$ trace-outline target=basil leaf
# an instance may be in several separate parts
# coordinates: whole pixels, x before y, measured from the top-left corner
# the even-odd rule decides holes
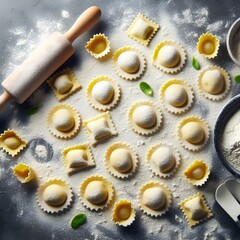
[[[200,66],[199,62],[196,60],[194,56],[193,55],[192,61],[192,65],[196,70],[200,70],[201,67]]]
[[[142,92],[149,96],[152,96],[153,95],[153,91],[151,87],[145,82],[140,82],[140,85],[139,86]]]
[[[38,113],[38,111],[40,107],[41,106],[35,106],[33,107],[27,108],[25,111],[26,114],[29,115],[35,114],[37,111]]]
[[[75,216],[74,217],[71,221],[71,226],[73,229],[77,229],[78,228],[86,222],[86,215],[83,213],[79,213],[81,214],[78,214]]]
[[[240,83],[240,75],[236,75],[234,78],[234,80],[238,83]]]

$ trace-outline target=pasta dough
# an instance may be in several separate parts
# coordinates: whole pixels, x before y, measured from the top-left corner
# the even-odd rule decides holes
[[[54,126],[58,131],[65,132],[70,131],[74,126],[75,122],[74,117],[71,112],[70,110],[66,109],[59,109],[54,113],[52,117],[52,121]]]
[[[137,54],[133,51],[126,51],[122,53],[121,53],[118,58],[117,63],[122,70],[128,73],[136,73],[139,68],[140,64],[140,60]]]
[[[92,94],[95,100],[102,104],[106,104],[110,102],[112,100],[114,93],[114,89],[112,85],[109,81],[100,81],[93,86],[92,90]]]
[[[165,67],[170,68],[175,67],[179,62],[180,58],[180,54],[176,47],[175,46],[167,45],[165,46],[164,46],[159,50],[157,59],[159,63]]]
[[[132,116],[133,121],[139,126],[143,128],[148,129],[154,127],[156,123],[157,119],[156,113],[152,107],[150,106],[146,106],[146,105],[144,106],[140,106],[135,109]]]
[[[56,184],[52,184],[47,187],[46,188],[43,193],[43,199],[48,205],[55,206],[61,206],[65,203],[67,198],[67,194],[65,190],[62,186]]]

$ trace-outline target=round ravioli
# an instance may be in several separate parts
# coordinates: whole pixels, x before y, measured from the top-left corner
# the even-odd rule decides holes
[[[49,112],[48,117],[48,127],[51,134],[58,138],[67,139],[71,138],[77,134],[77,133],[80,129],[81,121],[79,113],[71,106],[66,104],[62,104],[55,107]]]
[[[48,213],[54,213],[61,212],[68,208],[72,204],[73,200],[73,192],[71,188],[64,180],[58,179],[51,179],[46,182],[38,188],[37,193],[37,200],[38,204],[42,210]]]
[[[160,98],[163,105],[168,112],[175,114],[182,114],[189,110],[193,104],[194,100],[194,95],[192,87],[186,82],[184,80],[176,79],[170,79],[172,80],[168,80],[165,84],[163,84],[160,90]]]
[[[97,176],[91,176],[85,179],[82,183],[80,187],[80,197],[81,201],[85,207],[90,209],[91,210],[101,210],[105,208],[109,205],[113,198],[114,194],[114,190],[112,184],[105,178],[101,176],[95,175]]]
[[[191,183],[196,186],[201,186],[206,183],[206,182],[208,178],[210,173],[209,168],[205,162],[197,160],[195,160],[184,172],[184,174]]]
[[[129,111],[128,114],[128,120],[131,127],[135,132],[141,135],[148,135],[152,134],[157,131],[161,127],[162,121],[162,114],[161,112],[155,104],[149,101],[141,101],[135,103],[131,106]]]
[[[168,40],[170,41],[163,41],[158,44],[153,51],[152,60],[153,65],[163,72],[172,74],[175,73],[179,72],[183,67],[186,61],[186,52],[184,48],[178,43],[174,41]]]
[[[136,170],[138,163],[138,157],[136,153],[128,144],[121,142],[117,142],[113,144],[107,149],[105,156],[105,165],[110,174],[111,174],[115,177],[122,179],[124,179],[130,177]]]
[[[199,53],[203,55],[205,57],[209,59],[215,58],[217,56],[219,47],[220,45],[219,41],[216,36],[208,33],[204,34],[202,34],[199,38],[197,45],[197,49]]]
[[[223,69],[217,66],[209,66],[207,67],[201,71],[198,77],[198,88],[201,94],[206,98],[213,101],[219,101],[226,97],[226,96],[230,89],[231,83],[228,73]]]
[[[146,61],[144,55],[138,50],[133,47],[126,46],[128,47],[123,47],[117,50],[114,55],[113,58],[114,69],[119,76],[127,80],[136,80],[140,78],[142,76],[146,69]]]
[[[160,143],[153,145],[148,151],[146,157],[147,164],[150,170],[156,175],[163,178],[170,177],[175,173],[179,166],[181,160],[179,151],[170,145],[165,143]]]
[[[91,81],[88,85],[87,90],[87,98],[91,106],[98,110],[102,111],[106,111],[111,109],[116,106],[120,99],[121,94],[119,84],[118,86],[117,82],[106,76],[99,76]]]
[[[111,48],[110,47],[110,42],[107,37],[103,34],[95,34],[87,43],[87,44],[85,47],[88,52],[94,57],[97,59],[101,59],[103,58],[110,53]]]
[[[159,216],[163,215],[169,208],[172,201],[172,198],[170,190],[163,184],[158,182],[148,182],[140,187],[139,193],[138,196],[139,205],[141,210],[148,215],[156,217]]]
[[[113,222],[120,226],[126,227],[132,224],[135,219],[136,213],[133,207],[131,202],[127,200],[121,200],[116,203],[115,204],[113,209],[112,218]]]
[[[208,141],[210,132],[208,124],[202,119],[198,117],[192,116],[194,117],[188,117],[184,119],[178,124],[177,129],[178,138],[182,146],[188,150],[193,151],[197,151],[203,148],[207,142]]]

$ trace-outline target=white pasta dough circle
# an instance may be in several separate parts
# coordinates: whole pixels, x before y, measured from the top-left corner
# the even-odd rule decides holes
[[[202,77],[202,88],[206,91],[211,94],[221,94],[224,89],[224,82],[225,84],[224,78],[220,71],[215,69],[216,70],[209,70],[204,73]]]
[[[184,87],[178,84],[171,84],[165,91],[165,100],[171,105],[175,107],[181,107],[185,105],[188,99],[188,97],[187,92]]]
[[[153,187],[145,190],[143,194],[142,199],[143,204],[152,209],[157,210],[161,208],[165,205],[166,201],[166,195],[163,190],[159,187]]]
[[[114,150],[111,154],[110,159],[110,160],[112,167],[119,172],[124,173],[129,171],[132,167],[132,157],[130,153],[127,149],[122,148]]]
[[[95,204],[100,204],[107,200],[108,196],[108,191],[106,187],[102,181],[91,181],[87,186],[85,190],[85,197],[90,203]]]
[[[165,67],[170,68],[174,67],[179,63],[180,59],[180,54],[177,48],[176,47],[167,45],[168,46],[164,46],[159,50],[157,59],[160,64]]]
[[[75,122],[73,114],[69,110],[65,109],[59,109],[54,113],[52,117],[52,121],[54,126],[57,130],[62,132],[66,132],[70,130],[74,127]]]
[[[140,60],[137,54],[133,51],[126,51],[122,53],[121,53],[118,58],[117,61],[118,66],[124,71],[131,74],[137,72],[140,66]]]
[[[100,81],[93,86],[92,93],[93,98],[98,102],[102,104],[106,104],[110,102],[112,100],[114,93],[114,89],[112,85],[109,81]]]
[[[157,116],[155,111],[154,111],[153,107],[149,106],[138,106],[134,111],[132,117],[133,121],[139,126],[143,128],[147,129],[151,128],[155,126],[157,120]]]
[[[67,198],[67,194],[64,188],[63,187],[56,184],[51,184],[44,190],[43,195],[43,199],[48,205],[55,206],[61,206],[65,203]]]
[[[201,142],[204,138],[205,137],[205,133],[203,128],[200,123],[196,122],[188,122],[182,127],[181,132],[184,139],[188,142],[193,144],[197,144]]]
[[[152,155],[151,154],[151,159],[156,167],[163,173],[167,172],[173,168],[175,164],[175,157],[173,153],[172,154],[172,150],[167,147],[163,146],[161,147],[160,147],[154,151]]]

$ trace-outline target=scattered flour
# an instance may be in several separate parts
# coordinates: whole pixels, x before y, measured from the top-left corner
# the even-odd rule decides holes
[[[211,24],[208,24],[206,28],[208,30],[206,31],[212,32],[214,33],[219,31],[224,28],[225,28],[226,24],[226,22],[224,26],[224,22],[222,20],[218,21],[217,21]]]
[[[196,29],[201,28],[205,28],[206,30],[204,31],[209,32],[215,34],[221,32],[218,37],[221,42],[225,41],[226,35],[222,34],[222,30],[230,27],[231,21],[226,21],[220,20],[210,23],[208,18],[209,16],[209,12],[207,8],[203,7],[201,8],[195,10],[191,9],[186,9],[180,13],[175,13],[173,16],[173,21],[177,23],[178,24],[185,25],[189,25],[190,29],[192,28],[195,30],[191,30],[186,33],[189,38],[193,37],[195,39],[200,36],[199,35],[196,30]]]
[[[122,182],[117,179],[111,178],[112,183],[116,189],[118,198],[121,192],[123,198],[127,196],[131,201],[136,201],[136,193],[138,188],[147,181],[160,179],[151,174],[146,167],[144,161],[144,157],[149,147],[161,140],[168,141],[181,150],[181,154],[184,156],[188,154],[187,160],[183,159],[182,164],[184,169],[194,157],[203,159],[210,164],[211,159],[211,155],[208,150],[206,152],[190,154],[181,147],[175,138],[175,127],[179,119],[164,112],[164,125],[159,134],[150,138],[145,138],[139,137],[131,131],[124,129],[128,125],[126,115],[129,106],[134,102],[145,97],[139,93],[137,84],[133,85],[129,82],[118,79],[115,74],[112,78],[117,78],[123,90],[122,102],[117,109],[112,111],[111,115],[119,133],[118,137],[110,140],[109,142],[119,141],[123,141],[127,142],[134,147],[139,154],[141,165],[134,182],[129,185],[126,181]],[[56,156],[56,152],[60,152],[65,147],[79,143],[79,137],[75,138],[68,143],[56,140],[42,125],[46,118],[48,112],[56,103],[56,98],[52,95],[45,106],[38,114],[31,116],[27,127],[27,131],[23,131],[21,124],[15,120],[10,123],[10,127],[13,127],[26,136],[26,139],[31,139],[33,130],[36,135],[42,134],[43,138],[53,145],[54,152],[53,161],[49,164],[36,162],[27,150],[22,155],[24,159],[29,159],[30,164],[36,169],[43,182],[50,177],[57,177],[66,178],[73,187],[78,189],[80,181],[79,176],[83,179],[91,174],[102,174],[110,177],[102,163],[103,158],[102,154],[107,146],[103,144],[92,150],[97,163],[97,167],[88,171],[82,171],[81,174],[69,177],[65,174],[63,165],[59,156]],[[18,36],[16,47],[13,51],[11,48],[10,64],[14,66],[20,63],[30,51],[38,45],[41,40],[56,30],[61,31],[64,29],[61,21],[38,20],[33,27],[32,31],[24,27],[9,30],[11,33]],[[104,68],[104,74],[112,76],[112,66],[110,62],[106,62],[98,69],[99,64],[93,59],[82,53],[83,57],[81,71],[75,70],[76,75],[83,85],[83,89],[78,94],[81,98],[81,104],[77,99],[77,94],[68,99],[68,103],[75,106],[80,112],[83,119],[96,115],[96,111],[90,108],[84,96],[84,92],[90,79],[97,76]],[[171,35],[171,39],[178,40],[176,26],[170,20],[183,24],[187,23],[192,24],[196,27],[202,27],[208,24],[208,12],[207,8],[203,7],[194,11],[187,9],[180,13],[173,14],[173,20],[168,16],[162,18],[160,33],[161,37]],[[136,16],[136,11],[132,7],[124,11],[122,18],[114,18],[116,12],[110,9],[108,19],[115,19],[111,23],[118,31],[110,35],[111,42],[116,49],[118,43],[132,45],[143,49],[143,53],[147,56],[151,55],[152,49],[143,48],[123,34],[120,42],[119,37],[119,31],[124,32]],[[186,183],[182,176],[182,171],[178,171],[173,179],[162,179],[160,180],[168,185],[174,193],[174,197],[183,199],[196,192],[196,189]],[[167,233],[174,230],[176,226],[171,226],[167,217],[161,219],[161,226],[158,219],[152,219],[143,214],[139,214],[141,220],[144,227],[154,234],[162,233],[165,237]],[[141,80],[147,80],[154,88],[155,94],[153,101],[159,102],[157,91],[163,82],[170,77],[160,72],[149,65],[148,70]],[[88,227],[95,231],[96,223],[103,224],[110,224],[111,214],[111,209],[107,209],[104,213],[97,214],[89,211],[88,214],[89,219],[93,219],[94,224]],[[213,104],[210,108],[209,115],[205,117],[213,129],[215,118],[218,112],[221,108],[222,104],[217,105]],[[196,73],[190,70],[187,65],[183,72],[190,81],[196,77]],[[38,145],[35,150],[43,159],[46,155],[44,146]],[[175,220],[182,224],[183,228],[187,227],[187,222],[175,214]],[[80,133],[81,138],[81,142],[88,141],[83,129]],[[199,115],[201,111],[196,105],[191,113]],[[122,193],[119,189],[125,185],[132,194],[127,194],[126,188]],[[62,17],[69,18],[69,13],[64,10],[61,13]],[[153,45],[159,41],[157,37],[152,41]],[[126,6],[123,3],[119,2],[119,8]],[[217,30],[219,23],[211,26]],[[209,102],[203,100],[201,105],[209,104]],[[197,37],[197,32],[189,32],[196,37]],[[192,51],[191,46],[186,46],[187,50]],[[66,212],[66,216],[70,216],[73,212]],[[203,67],[208,64],[203,62]],[[91,71],[87,71],[91,65]],[[74,208],[78,204],[73,204]],[[181,201],[177,198],[176,202]],[[55,235],[51,236],[54,240]],[[95,235],[97,239],[99,235]]]
[[[68,11],[64,10],[62,10],[61,16],[64,18],[69,18],[70,14]]]
[[[198,27],[202,27],[207,23],[208,19],[208,9],[204,7],[200,8],[195,10],[189,9],[184,10],[182,13],[175,13],[173,16],[173,21],[180,24],[193,24],[193,25]]]
[[[16,41],[15,47],[8,45],[7,47],[9,54],[9,58],[8,67],[2,69],[3,74],[7,76],[19,65],[21,64],[34,49],[49,36],[54,32],[58,31],[59,32],[63,32],[63,19],[60,21],[56,21],[45,19],[38,19],[32,29],[30,29],[25,26],[19,26],[8,30],[11,34],[15,35]],[[67,11],[63,11],[65,16],[67,16]]]
[[[39,157],[44,158],[46,158],[47,154],[47,152],[46,147],[42,145],[38,145],[38,147],[37,145],[35,150]]]

